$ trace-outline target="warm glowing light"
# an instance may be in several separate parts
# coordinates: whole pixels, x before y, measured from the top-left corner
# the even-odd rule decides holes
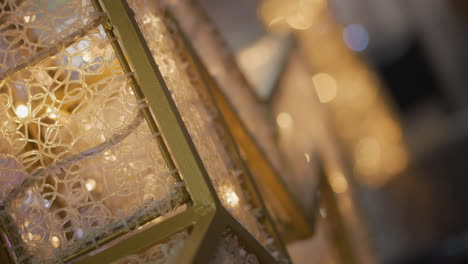
[[[28,107],[24,105],[19,105],[17,106],[15,111],[17,116],[21,118],[24,118],[28,116],[29,114]]]
[[[55,236],[52,236],[51,239],[51,243],[53,247],[58,248],[60,245],[60,241],[59,237]]]
[[[239,203],[239,198],[237,194],[230,188],[226,188],[224,191],[224,197],[227,203],[230,207],[236,207]]]
[[[117,157],[111,152],[113,151],[108,150],[104,152],[104,159],[110,161],[116,161],[117,159]]]
[[[96,181],[93,179],[87,179],[85,185],[87,190],[89,191],[93,191],[96,187]]]
[[[365,50],[367,47],[369,43],[369,36],[368,32],[365,27],[359,24],[350,24],[343,29],[343,39],[345,43],[351,50],[359,52]]]
[[[277,124],[279,127],[284,129],[291,128],[293,124],[293,120],[290,114],[285,112],[280,112],[282,113],[279,113],[276,119]]]
[[[310,163],[310,155],[308,153],[304,153],[304,155],[306,159],[307,163]]]
[[[53,109],[49,107],[49,109],[48,107],[46,111],[49,115],[48,116],[52,119],[56,119],[58,117],[56,113],[56,110],[53,110]]]
[[[330,184],[334,192],[338,193],[342,193],[345,192],[348,188],[348,183],[346,179],[342,173],[338,171],[334,171],[330,176]]]
[[[331,101],[336,97],[337,93],[337,86],[336,82],[334,78],[328,74],[324,73],[315,74],[312,78],[313,83],[319,99],[321,103],[327,103]]]

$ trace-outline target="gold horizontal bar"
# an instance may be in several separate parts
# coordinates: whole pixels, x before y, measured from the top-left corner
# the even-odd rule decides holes
[[[94,255],[83,258],[75,263],[90,264],[95,264],[108,263],[149,248],[177,233],[187,229],[193,224],[197,216],[193,208],[187,208],[184,212],[164,220],[163,221],[152,226],[143,231],[121,241],[117,244],[109,248]]]
[[[155,215],[150,213],[152,212],[148,212],[148,215],[142,217],[136,221],[137,225],[131,226],[125,229],[123,225],[116,228],[112,234],[103,237],[99,239],[97,239],[96,243],[90,243],[86,246],[60,260],[64,262],[75,259],[96,249],[100,246],[102,246],[132,231],[136,228],[145,224],[163,215],[159,214]],[[174,208],[179,205],[186,203],[186,196],[180,195],[178,199],[172,201],[171,204]]]

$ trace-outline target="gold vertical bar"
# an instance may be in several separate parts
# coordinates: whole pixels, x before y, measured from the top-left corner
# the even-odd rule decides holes
[[[184,125],[158,68],[154,61],[144,38],[133,16],[134,15],[125,0],[101,0],[100,3],[103,10],[107,15],[113,31],[121,47],[125,54],[125,57],[139,85],[140,92],[146,99],[152,112],[156,117],[156,121],[165,140],[190,194],[195,206],[214,206],[213,202],[216,198],[212,195],[214,191],[213,187],[209,184],[209,178]]]

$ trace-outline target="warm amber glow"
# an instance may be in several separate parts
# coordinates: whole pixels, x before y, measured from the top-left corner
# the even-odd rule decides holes
[[[323,103],[327,103],[331,101],[336,98],[337,92],[337,86],[336,81],[331,75],[324,73],[315,74],[312,78],[319,100]]]
[[[353,154],[356,179],[361,183],[371,187],[377,187],[389,181],[393,176],[406,168],[409,158],[404,144],[401,126],[393,110],[386,101],[386,97],[381,91],[379,79],[351,50],[360,51],[366,48],[369,42],[369,37],[365,29],[358,25],[351,25],[344,30],[334,22],[332,18],[323,12],[320,16],[316,17],[312,28],[322,28],[323,30],[296,31],[304,50],[304,54],[312,68],[318,72],[325,71],[316,75],[312,79],[320,102],[326,103],[334,126],[347,151]]]
[[[15,111],[17,116],[21,118],[24,118],[28,116],[29,115],[29,111],[27,106],[23,105],[19,105],[17,106]]]

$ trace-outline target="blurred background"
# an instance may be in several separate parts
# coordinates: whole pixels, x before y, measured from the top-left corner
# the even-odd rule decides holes
[[[288,248],[295,263],[468,263],[468,178],[465,174],[468,169],[463,157],[468,154],[468,35],[468,2],[463,0],[228,0],[200,0],[203,6],[234,54],[244,74],[276,125],[276,137],[293,169],[301,172],[301,166],[308,166],[308,179],[315,179],[318,187],[320,177],[325,175],[335,207],[322,206],[327,196],[306,184],[305,192],[320,193],[315,234],[309,239],[288,244]],[[307,151],[296,151],[307,146]]]

